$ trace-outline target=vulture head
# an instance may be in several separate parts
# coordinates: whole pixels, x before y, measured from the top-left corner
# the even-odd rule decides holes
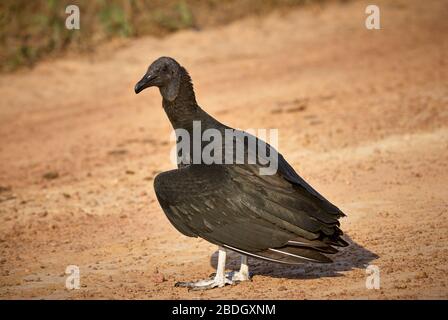
[[[135,93],[137,94],[146,88],[155,86],[158,87],[163,98],[169,101],[174,101],[179,93],[179,88],[181,80],[181,65],[173,59],[169,57],[160,57],[151,64],[142,79],[135,85]]]

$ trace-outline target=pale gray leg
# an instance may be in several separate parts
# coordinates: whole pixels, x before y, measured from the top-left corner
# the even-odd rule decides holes
[[[243,255],[241,257],[241,263],[240,270],[237,272],[233,271],[227,274],[227,277],[233,281],[237,282],[250,280],[249,268],[248,267],[247,260],[247,256]]]
[[[185,287],[189,288],[193,290],[200,290],[211,289],[217,287],[223,287],[228,284],[232,285],[235,282],[226,277],[225,270],[226,257],[226,253],[225,248],[219,247],[218,256],[218,262],[216,275],[212,279],[202,280],[195,282],[179,282],[174,285],[177,287]]]

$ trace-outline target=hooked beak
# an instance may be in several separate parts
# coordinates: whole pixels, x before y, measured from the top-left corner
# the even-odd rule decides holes
[[[143,90],[148,87],[150,87],[154,84],[151,82],[157,78],[157,75],[147,74],[145,74],[141,80],[136,84],[134,89],[136,94],[137,94]]]

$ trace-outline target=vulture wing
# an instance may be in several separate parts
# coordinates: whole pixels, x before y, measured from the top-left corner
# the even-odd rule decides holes
[[[331,246],[343,246],[347,244],[339,236],[343,234],[339,227],[338,218],[343,214],[303,181],[299,180],[280,163],[278,174],[268,176],[258,175],[258,165],[192,165],[159,174],[154,181],[154,188],[160,204],[171,223],[183,234],[194,237],[198,236],[218,245],[226,247],[238,252],[267,260],[292,264],[308,261],[319,262],[332,262],[329,258],[321,253],[334,253],[338,251]]]

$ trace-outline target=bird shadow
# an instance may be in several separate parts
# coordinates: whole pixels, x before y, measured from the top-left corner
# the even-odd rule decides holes
[[[262,275],[277,278],[300,279],[313,279],[325,277],[336,277],[343,276],[342,272],[349,271],[355,269],[365,269],[371,262],[379,257],[378,255],[356,243],[348,236],[343,237],[350,245],[342,249],[337,253],[329,256],[334,262],[328,264],[310,263],[305,263],[298,265],[288,265],[266,261],[249,257],[248,259],[249,269],[252,276],[257,275]],[[240,254],[228,250],[226,268],[233,270],[238,270],[240,265]],[[215,251],[210,258],[210,263],[213,268],[217,268],[218,255],[218,251]]]

